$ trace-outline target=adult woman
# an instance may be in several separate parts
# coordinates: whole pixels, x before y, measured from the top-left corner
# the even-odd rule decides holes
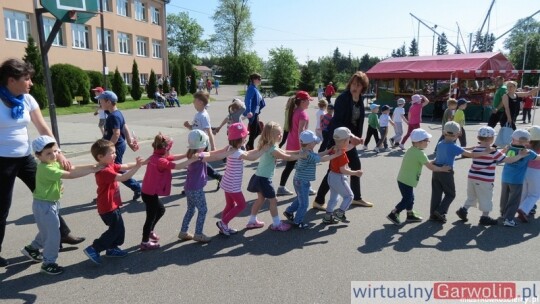
[[[259,116],[261,112],[265,105],[264,99],[257,88],[261,83],[261,77],[259,73],[255,73],[250,75],[249,80],[249,85],[246,94],[244,102],[245,102],[246,109],[243,115],[249,119],[248,128],[250,133],[246,146],[247,150],[252,150],[254,147],[254,142],[256,138],[262,131],[259,126]]]
[[[339,127],[347,127],[352,133],[351,142],[356,145],[363,143],[362,139],[365,111],[362,94],[366,92],[369,84],[369,79],[365,73],[358,71],[350,78],[345,90],[336,99],[334,103],[334,115],[328,127],[329,134],[333,134],[334,130]],[[372,208],[373,204],[362,199],[360,188],[360,178],[356,176],[351,176],[350,182],[354,197],[353,204]],[[328,172],[322,181],[313,204],[314,208],[324,210],[325,196],[329,189],[327,181]],[[356,149],[352,149],[347,152],[347,156],[349,160],[349,166],[351,170],[357,170],[361,169],[361,163]],[[330,146],[334,145],[333,139],[329,145]]]
[[[516,92],[517,88],[517,83],[514,81],[508,81],[506,84],[507,89],[507,93],[502,96],[502,104],[505,110],[505,117],[500,120],[502,125],[503,121],[508,122],[514,131],[516,128],[516,121],[518,116],[521,109],[521,102],[523,97],[531,96],[536,94],[538,91],[538,87],[528,92]]]
[[[21,179],[32,192],[35,187],[36,163],[31,153],[27,126],[31,121],[41,135],[54,136],[46,124],[36,101],[28,92],[33,84],[30,78],[34,71],[31,65],[17,59],[8,59],[0,65],[0,121],[0,245],[0,252],[5,233],[6,223],[12,200],[12,195],[16,176]],[[84,238],[77,238],[70,235],[70,230],[60,216],[60,229],[63,243],[75,244],[84,241]],[[69,170],[71,166],[70,162],[61,154],[57,157],[64,169]],[[0,257],[0,267],[5,267],[8,263],[6,259]]]

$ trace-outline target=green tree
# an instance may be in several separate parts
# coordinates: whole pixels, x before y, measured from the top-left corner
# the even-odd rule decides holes
[[[170,91],[170,86],[168,78],[164,78],[162,87],[163,93],[169,93]]]
[[[495,37],[492,33],[490,34],[486,33],[485,35],[482,35],[478,30],[475,35],[475,40],[473,46],[473,51],[476,50],[479,52],[492,52],[493,50],[494,45],[495,41]]]
[[[117,95],[118,99],[118,103],[122,103],[126,101],[126,93],[127,89],[124,81],[118,70],[118,67],[116,67],[113,78],[112,85],[112,91]]]
[[[171,66],[172,68],[171,83],[171,87],[173,87],[176,89],[174,90],[179,90],[180,84],[180,70],[178,66],[178,62],[176,62]]]
[[[509,50],[508,58],[512,63],[516,69],[534,70],[540,66],[540,22],[532,18],[517,20],[516,27],[511,32],[509,36],[504,41],[504,48]],[[538,82],[539,74],[523,74],[523,85],[537,86]]]
[[[35,71],[32,77],[32,81],[35,85],[30,88],[30,94],[35,98],[39,105],[41,110],[42,109],[46,108],[48,104],[48,100],[47,93],[45,87],[45,82],[42,63],[41,56],[39,49],[36,44],[34,38],[30,35],[28,35],[27,43],[27,47],[25,49],[25,55],[22,60],[32,65]]]
[[[140,100],[142,96],[142,92],[141,87],[138,66],[135,60],[133,61],[132,70],[132,80],[131,91],[130,93],[133,100]]]
[[[81,104],[88,104],[90,100],[90,81],[87,73],[78,67],[70,64],[55,64],[50,67],[51,73],[52,86],[55,96],[55,104],[59,107],[68,107],[72,104],[71,99],[68,103],[65,99],[61,100],[66,103],[58,104],[56,94],[63,94],[67,95],[67,93],[60,92],[65,88],[68,89],[71,97],[78,96],[82,96]],[[60,85],[65,82],[67,86]]]
[[[201,38],[203,34],[204,30],[197,22],[195,19],[190,18],[188,12],[180,12],[176,14],[168,14],[166,18],[167,20],[167,35],[169,50],[174,53],[178,53],[181,57],[188,58],[193,58],[196,53],[203,50],[207,47],[207,42]]]
[[[147,96],[148,98],[153,100],[155,97],[155,93],[157,92],[158,88],[156,75],[153,69],[151,69],[151,70],[147,86]]]
[[[405,43],[403,43],[403,45],[399,48],[395,50],[393,50],[391,56],[394,57],[406,57],[407,55]]]
[[[298,84],[298,89],[310,92],[314,91],[315,87],[315,78],[311,71],[309,67],[309,62],[308,65],[302,66],[300,78],[300,80]]]
[[[365,72],[372,68],[373,66],[379,62],[380,62],[380,59],[377,57],[370,57],[367,53],[362,56],[360,60],[358,69],[361,71]]]
[[[256,71],[261,71],[263,68],[263,63],[261,58],[256,55],[257,54],[253,52],[243,54],[235,58],[231,56],[225,56],[219,60],[219,65],[221,66],[224,83],[235,84],[241,83],[245,84],[250,74],[254,73]]]
[[[321,79],[323,83],[323,85],[327,85],[330,82],[336,82],[336,75],[337,73],[336,68],[333,62],[330,58],[327,57],[322,59],[320,63],[321,69]],[[335,83],[334,86],[337,86],[337,83]]]
[[[446,55],[448,54],[448,50],[446,38],[447,38],[445,33],[444,32],[440,35],[444,38],[438,37],[437,39],[436,54],[439,55]]]
[[[189,76],[190,74],[190,79],[191,79],[189,87],[189,93],[193,94],[196,93],[197,89],[197,82],[196,84],[197,75],[195,70],[192,65],[191,68],[191,70]]]
[[[180,59],[177,63],[177,65],[179,69],[179,86],[178,91],[181,96],[185,96],[188,92],[186,77],[186,61],[182,59]]]
[[[210,39],[214,53],[230,56],[236,59],[242,54],[246,52],[251,46],[254,33],[254,28],[251,19],[251,13],[248,4],[248,0],[221,0],[213,16],[215,33]]]
[[[409,56],[418,56],[419,54],[418,45],[416,39],[414,38],[411,42],[409,49]]]
[[[270,76],[274,91],[278,94],[283,94],[296,86],[296,83],[299,79],[298,64],[296,58],[293,53],[292,49],[282,47],[278,48],[272,49],[269,52],[269,59],[268,63]]]

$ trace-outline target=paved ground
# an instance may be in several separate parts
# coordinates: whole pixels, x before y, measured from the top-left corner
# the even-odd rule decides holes
[[[202,245],[191,242],[180,243],[176,237],[185,210],[186,200],[180,193],[184,182],[183,172],[174,173],[172,196],[163,199],[167,211],[156,230],[161,236],[162,249],[150,252],[137,251],[145,215],[143,202],[129,202],[131,192],[121,185],[122,196],[126,201],[123,214],[127,232],[124,246],[131,254],[123,259],[107,260],[98,268],[88,261],[81,250],[106,229],[91,202],[96,193],[93,176],[66,181],[61,211],[75,234],[86,236],[88,240],[78,247],[68,247],[60,255],[58,262],[67,268],[64,274],[54,277],[38,274],[39,266],[29,262],[18,251],[31,241],[37,230],[31,214],[31,195],[22,183],[17,182],[2,253],[12,263],[9,267],[0,269],[0,298],[9,303],[70,303],[74,302],[161,303],[350,303],[350,282],[372,280],[538,280],[539,219],[515,228],[477,226],[480,211],[470,211],[470,223],[461,223],[453,212],[465,200],[466,174],[471,160],[457,160],[456,171],[457,198],[452,205],[448,223],[444,225],[426,222],[395,227],[384,217],[400,198],[395,179],[404,152],[394,151],[377,155],[368,151],[360,152],[364,174],[362,181],[363,197],[376,205],[372,208],[353,207],[347,214],[351,223],[328,226],[321,225],[322,214],[311,210],[306,216],[312,227],[306,231],[293,230],[285,233],[273,232],[266,228],[241,232],[228,238],[219,236],[215,224],[224,205],[222,191],[215,192],[215,182],[210,181],[206,189],[209,210],[204,232],[214,238],[210,244]],[[126,152],[125,160],[132,160],[136,155],[147,156],[151,154],[150,139],[159,131],[172,136],[176,142],[172,151],[179,153],[186,150],[186,129],[182,127],[183,121],[191,119],[196,111],[191,105],[180,108],[124,111],[127,122],[141,139],[141,152]],[[88,150],[92,142],[99,137],[96,118],[91,114],[58,117],[62,147],[76,164],[93,162]],[[223,86],[209,110],[215,125],[226,116],[226,108],[240,88]],[[429,209],[431,173],[424,169],[419,186],[414,192],[417,198],[415,208],[425,216]],[[268,101],[261,117],[263,121],[273,120],[283,123],[285,97],[277,97]],[[243,228],[247,220],[248,209],[231,222],[231,226]],[[427,123],[422,125],[436,137],[440,134],[440,125]],[[255,168],[254,164],[248,164],[244,173],[244,189]],[[466,127],[470,142],[474,144],[474,135],[479,125],[473,124]],[[320,165],[317,170],[318,180],[312,184],[317,188],[327,166]],[[292,201],[292,197],[280,197],[280,213]],[[270,224],[270,216],[266,205],[259,217]],[[500,183],[495,182],[495,207],[498,203]],[[226,144],[224,133],[218,135],[218,147]],[[274,182],[278,182],[283,167],[279,165]],[[137,173],[136,178],[143,179],[144,169]],[[246,192],[250,205],[255,196]],[[426,151],[431,152],[435,144],[433,140]],[[310,113],[313,121],[316,110],[312,106]],[[503,168],[499,166],[497,170],[498,178]],[[216,164],[221,171],[224,165]],[[292,179],[287,186],[292,189]]]

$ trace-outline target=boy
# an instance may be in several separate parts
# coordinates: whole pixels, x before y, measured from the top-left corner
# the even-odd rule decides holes
[[[370,106],[371,113],[368,116],[368,127],[366,137],[364,141],[364,144],[363,149],[366,150],[368,149],[368,145],[370,141],[372,136],[375,138],[376,145],[379,141],[378,131],[379,129],[379,122],[377,113],[379,112],[379,105],[374,103],[373,102]],[[377,151],[377,148],[375,148],[375,151]]]
[[[395,126],[394,122],[392,120],[389,115],[390,111],[392,108],[387,105],[383,105],[381,108],[381,115],[379,118],[379,130],[381,137],[381,138],[377,143],[377,147],[375,148],[375,152],[379,153],[383,148],[383,143],[384,145],[384,151],[388,151],[389,150],[387,140],[388,128],[388,124]]]
[[[519,154],[513,157],[506,157],[504,153],[498,150],[495,150],[488,154],[480,157],[474,157],[468,174],[467,191],[467,198],[463,206],[455,212],[461,220],[465,222],[468,221],[467,215],[469,207],[478,207],[482,213],[479,224],[484,226],[493,225],[497,225],[497,220],[490,217],[489,214],[492,210],[493,206],[493,184],[495,177],[496,164],[501,162],[510,163],[517,161],[529,154],[525,148]],[[473,149],[473,153],[478,152],[482,152],[491,147],[494,141],[495,133],[494,129],[490,127],[481,127],[478,131],[478,137],[479,145]]]
[[[435,159],[433,163],[438,167],[447,166],[452,169],[448,172],[434,172],[432,176],[432,189],[430,213],[430,220],[439,221],[443,223],[447,221],[446,216],[449,207],[456,195],[453,169],[456,156],[462,155],[466,157],[478,157],[490,154],[492,149],[486,149],[481,152],[469,152],[455,143],[456,140],[460,133],[460,128],[459,124],[453,121],[449,121],[443,126],[444,137],[443,141],[439,142],[437,146]]]
[[[209,93],[201,91],[197,92],[193,95],[193,105],[197,112],[194,117],[192,123],[185,121],[184,126],[190,130],[194,130],[197,129],[201,130],[207,134],[209,138],[209,148],[211,152],[215,150],[214,136],[212,130],[210,118],[209,114],[206,109],[209,101]],[[214,170],[212,166],[207,162],[206,163],[208,176],[209,176],[217,180],[217,187],[216,191],[220,189],[220,183],[222,176],[221,174]]]
[[[341,152],[341,155],[331,160],[328,173],[328,185],[330,189],[330,197],[327,205],[326,212],[323,218],[323,224],[334,224],[338,221],[347,222],[345,214],[349,207],[353,199],[353,193],[350,186],[349,177],[351,175],[360,177],[364,172],[361,170],[351,170],[348,165],[349,161],[346,152],[356,147],[348,142],[352,135],[351,131],[345,127],[339,127],[334,130],[333,137],[335,144],[334,149]],[[340,206],[338,209],[334,210],[340,195],[343,198]]]
[[[328,148],[328,144],[330,140],[330,135],[328,131],[328,126],[333,117],[334,107],[333,105],[328,105],[327,108],[327,113],[321,117],[320,126],[322,133],[322,143],[320,144],[318,152],[322,152]]]
[[[318,154],[313,151],[314,148],[321,140],[316,134],[309,130],[305,130],[300,134],[301,150],[300,154],[305,155],[308,157],[299,159],[295,165],[296,169],[294,179],[294,186],[297,197],[289,207],[282,214],[297,227],[303,229],[308,227],[308,224],[304,223],[304,217],[308,207],[309,201],[309,196],[310,182],[316,180],[316,167],[317,163],[331,160],[341,155],[341,151],[328,156],[330,150],[326,150]]]
[[[44,135],[37,138],[31,143],[36,156],[41,162],[37,165],[36,176],[36,185],[33,195],[34,198],[32,208],[34,218],[38,227],[38,233],[30,245],[25,246],[20,252],[32,260],[38,262],[43,261],[40,272],[51,275],[57,275],[63,272],[64,268],[55,263],[58,256],[60,240],[60,232],[58,228],[60,224],[59,217],[59,199],[61,198],[63,190],[61,179],[71,179],[81,177],[97,171],[99,168],[95,165],[89,165],[73,167],[71,171],[64,171],[57,159],[57,155],[61,152],[56,143],[55,139],[49,136]],[[42,255],[40,255],[39,249],[43,249]]]
[[[425,166],[429,169],[435,172],[449,172],[452,168],[448,166],[443,166],[439,167],[430,162],[427,156],[423,151],[427,146],[432,135],[420,128],[412,130],[410,135],[412,143],[412,147],[407,150],[404,156],[397,179],[399,189],[403,198],[388,215],[387,217],[393,224],[397,225],[402,224],[398,214],[403,210],[407,210],[407,221],[412,222],[419,222],[423,219],[413,211],[414,197],[413,188],[417,186],[422,170],[422,166]]]
[[[442,119],[442,126],[444,129],[444,125],[449,121],[453,121],[454,119],[455,112],[457,108],[457,100],[452,98],[451,98],[447,100],[447,109],[444,111]],[[444,131],[443,131],[440,138],[438,142],[442,141],[444,138]],[[435,151],[436,153],[436,148]]]
[[[461,133],[459,137],[459,140],[461,147],[466,147],[467,143],[466,138],[466,134],[464,129],[465,123],[465,115],[464,110],[466,109],[467,105],[467,104],[471,102],[463,98],[460,98],[457,102],[457,110],[455,111],[454,120],[456,122],[460,125],[460,131]]]
[[[399,141],[400,143],[403,133],[403,127],[402,122],[405,122],[405,124],[408,124],[408,120],[405,116],[405,111],[404,107],[405,103],[405,99],[401,98],[400,97],[397,101],[397,106],[394,110],[392,117],[394,124],[395,135],[389,139],[393,148],[399,146]]]
[[[316,113],[316,127],[315,131],[316,135],[320,138],[322,138],[321,119],[321,117],[325,115],[328,104],[328,102],[326,100],[322,99],[318,101],[318,109]]]
[[[108,112],[108,114],[105,125],[105,131],[103,139],[110,141],[115,145],[116,154],[115,163],[118,164],[122,164],[123,160],[123,156],[126,149],[126,143],[133,151],[137,151],[139,147],[135,138],[131,135],[122,113],[118,110],[117,105],[118,97],[113,91],[105,91],[97,97],[98,100],[101,104],[103,109]],[[131,178],[123,181],[123,184],[130,188],[134,192],[132,200],[135,201],[141,197],[141,185],[135,179]]]
[[[122,182],[131,178],[143,164],[143,159],[139,157],[136,158],[136,163],[122,164],[115,163],[116,155],[116,150],[113,143],[103,139],[95,141],[91,148],[92,155],[104,168],[95,174],[97,189],[97,206],[99,215],[108,228],[99,238],[94,240],[93,244],[84,249],[84,252],[93,263],[97,264],[101,264],[100,252],[106,250],[106,257],[124,257],[128,255],[127,251],[122,250],[118,247],[124,243],[125,230],[120,208],[122,202],[118,185],[118,181]],[[122,170],[130,170],[126,172]]]
[[[521,159],[513,163],[506,163],[503,168],[502,177],[502,185],[500,201],[500,212],[504,222],[503,221],[504,226],[511,227],[518,226],[514,218],[519,206],[525,175],[529,161],[539,159],[538,155],[534,152],[528,149],[528,154]],[[516,129],[512,135],[512,142],[506,153],[506,156],[514,156],[519,154],[528,145],[530,138],[530,134],[527,130],[521,129]]]

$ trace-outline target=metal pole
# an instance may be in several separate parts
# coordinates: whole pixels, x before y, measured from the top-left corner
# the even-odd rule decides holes
[[[107,66],[106,61],[105,40],[104,20],[103,9],[103,0],[100,0],[100,16],[101,36],[101,44],[102,62],[103,68],[102,66],[103,82],[103,86],[106,91],[107,87]]]
[[[434,47],[435,33],[433,34],[432,45],[432,57],[434,54]],[[436,29],[437,27],[437,25],[434,25],[433,29]]]

